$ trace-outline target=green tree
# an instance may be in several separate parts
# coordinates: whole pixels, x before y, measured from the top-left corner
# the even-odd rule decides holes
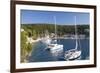
[[[26,42],[27,42],[26,32],[24,31],[22,32],[21,33],[21,61],[23,62],[25,58],[27,46]]]
[[[32,37],[35,41],[37,39],[37,35],[38,35],[34,29],[32,32]]]

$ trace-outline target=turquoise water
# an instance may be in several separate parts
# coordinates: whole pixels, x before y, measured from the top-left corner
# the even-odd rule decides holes
[[[28,59],[29,62],[40,62],[55,61],[65,61],[64,56],[64,52],[68,50],[76,48],[75,47],[75,39],[58,39],[57,42],[58,40],[58,44],[62,44],[64,46],[63,49],[64,47],[63,52],[58,53],[60,54],[52,53],[50,51],[46,50],[45,51],[46,45],[40,42],[37,42],[35,46],[34,45],[33,50],[30,57]],[[78,49],[81,49],[82,51],[80,60],[85,60],[89,59],[89,39],[80,39],[80,46],[79,44]]]

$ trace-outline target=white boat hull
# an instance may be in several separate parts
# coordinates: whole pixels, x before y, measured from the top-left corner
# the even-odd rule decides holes
[[[80,50],[72,49],[73,50],[66,51],[65,54],[65,60],[73,60],[78,59],[81,55],[81,51]]]
[[[48,49],[52,52],[56,52],[63,51],[63,45],[57,44],[51,44],[49,45],[48,45],[47,49]]]

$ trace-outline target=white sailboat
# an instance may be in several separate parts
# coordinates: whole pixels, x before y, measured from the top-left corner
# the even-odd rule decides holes
[[[47,50],[48,49],[52,52],[56,52],[64,50],[63,49],[63,45],[57,43],[57,32],[56,21],[56,17],[54,16],[55,28],[55,40],[52,42],[55,42],[50,44],[47,46]]]
[[[78,40],[77,31],[76,19],[76,15],[75,18],[75,35],[76,41],[75,48],[67,51],[65,51],[65,56],[64,54],[65,60],[73,60],[78,59],[81,55],[81,50],[78,50],[78,46],[81,44],[78,44]]]

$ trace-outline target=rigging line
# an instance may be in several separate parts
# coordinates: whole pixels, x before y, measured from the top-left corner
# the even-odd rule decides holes
[[[54,20],[55,26],[55,35],[56,45],[57,43],[57,31],[56,20],[56,16],[54,16]]]
[[[77,34],[78,36],[77,31],[77,26],[76,19],[76,15],[75,18],[75,31],[76,43],[76,48],[75,46],[76,50],[78,47],[78,43],[79,43],[79,47],[81,50],[81,46],[80,37],[78,38]]]
[[[76,20],[76,16],[74,16],[75,22],[74,20],[75,24],[75,32],[76,44],[75,49],[79,48],[78,47],[78,45],[77,36],[78,38],[77,33],[77,27]]]

